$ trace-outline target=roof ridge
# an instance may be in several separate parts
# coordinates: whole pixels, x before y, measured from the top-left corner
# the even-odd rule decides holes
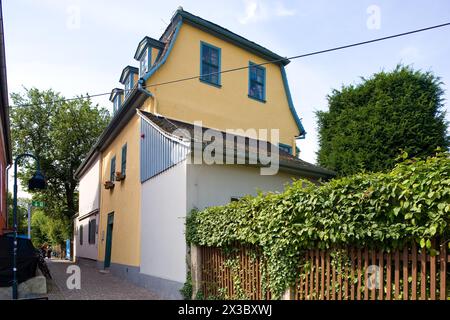
[[[183,9],[184,8],[180,7],[173,16],[169,25],[169,26],[175,22],[179,16],[180,17],[188,22],[195,25],[196,24],[202,26],[210,32],[216,33],[221,35],[229,41],[239,45],[249,51],[252,51],[256,54],[258,54],[264,58],[270,60],[278,60],[282,65],[286,65],[290,63],[290,60],[255,42],[246,38],[241,35],[230,30],[214,22],[208,20]],[[167,28],[165,32],[169,29]]]

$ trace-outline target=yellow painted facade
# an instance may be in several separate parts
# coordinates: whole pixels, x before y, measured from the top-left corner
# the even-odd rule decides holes
[[[152,48],[151,51],[151,64],[153,65],[156,59],[157,58],[160,51],[159,49]]]
[[[105,251],[107,219],[109,213],[114,213],[114,225],[112,241],[112,249],[111,262],[121,264],[135,266],[139,266],[140,260],[140,179],[139,156],[140,130],[140,120],[136,114],[127,125],[102,154],[101,175],[100,219],[99,230],[100,245],[98,247],[98,261],[104,261]],[[114,189],[108,190],[103,187],[103,183],[110,179],[111,158],[116,155],[116,171],[120,171],[121,165],[122,148],[125,143],[127,146],[126,179],[116,183]]]
[[[183,23],[176,40],[165,64],[153,75],[147,80],[146,84],[156,99],[156,107],[149,110],[167,117],[189,122],[201,120],[204,126],[222,130],[229,129],[246,129],[250,128],[261,129],[280,129],[280,142],[292,146],[295,151],[295,136],[299,135],[299,130],[289,108],[288,102],[279,65],[275,64],[265,65],[266,71],[266,103],[257,101],[248,97],[248,69],[222,74],[220,88],[202,82],[198,79],[160,86],[151,87],[151,85],[171,80],[184,78],[200,74],[200,45],[201,41],[221,48],[221,71],[249,65],[249,61],[256,63],[263,63],[267,61],[258,56],[186,23]]]
[[[266,103],[260,102],[248,97],[248,69],[221,75],[221,88],[206,84],[197,79],[162,86],[150,87],[153,84],[200,74],[200,45],[201,41],[221,48],[221,70],[247,66],[249,62],[262,63],[266,61],[256,55],[183,22],[177,38],[165,63],[146,82],[147,89],[155,96],[146,99],[141,109],[186,122],[202,121],[204,126],[221,130],[232,129],[280,129],[280,142],[291,146],[295,151],[295,137],[299,134],[299,130],[290,110],[279,65],[273,64],[266,65]],[[111,263],[133,266],[140,266],[140,238],[141,187],[140,178],[140,118],[136,115],[125,126],[119,134],[101,154],[101,185],[98,260],[104,262],[107,231],[107,218],[109,213],[114,213],[114,224],[111,255]],[[127,158],[126,179],[121,182],[116,182],[113,190],[106,190],[102,184],[109,179],[111,158],[116,155],[116,171],[120,171],[122,145],[127,144]],[[158,53],[157,49],[152,49],[152,65]],[[134,79],[136,84],[138,79],[137,74]]]

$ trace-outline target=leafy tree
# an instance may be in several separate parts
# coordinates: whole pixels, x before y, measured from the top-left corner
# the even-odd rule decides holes
[[[31,238],[33,243],[35,247],[39,248],[42,244],[51,242],[50,241],[49,233],[50,234],[49,228],[49,224],[50,220],[45,214],[42,210],[37,210],[33,212],[31,224]]]
[[[31,236],[33,244],[38,247],[45,243],[55,245],[63,243],[66,238],[70,237],[70,220],[63,218],[57,218],[49,217],[42,209],[38,209],[33,211],[32,219],[31,224]]]
[[[13,153],[17,155],[24,152],[30,152],[37,156],[40,160],[41,167],[47,179],[47,190],[38,194],[34,194],[33,198],[45,202],[45,214],[56,221],[51,228],[45,229],[48,237],[58,239],[70,229],[70,219],[77,211],[78,204],[76,191],[77,183],[74,177],[74,173],[91,147],[109,122],[110,116],[106,109],[92,104],[91,100],[87,97],[69,101],[62,101],[64,97],[52,90],[41,91],[33,87],[33,89],[25,89],[24,93],[13,93],[11,97],[14,105],[11,109],[11,125]],[[24,187],[34,171],[34,162],[30,161],[23,163],[19,176]],[[67,224],[64,228],[61,224]]]
[[[320,165],[336,171],[342,175],[346,175],[362,171],[383,171],[393,168],[399,155],[404,151],[412,157],[425,157],[433,154],[437,147],[449,147],[449,139],[446,133],[447,125],[443,108],[443,92],[441,80],[430,72],[414,71],[411,67],[399,65],[391,72],[380,72],[367,79],[362,78],[362,83],[358,85],[343,86],[341,90],[334,90],[328,97],[329,110],[317,112],[320,146],[318,153],[318,161]]]

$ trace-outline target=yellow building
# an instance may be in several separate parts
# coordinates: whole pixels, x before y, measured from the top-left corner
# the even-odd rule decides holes
[[[180,8],[173,16],[169,25],[159,40],[145,37],[139,44],[134,57],[139,63],[139,67],[127,66],[123,71],[119,80],[125,87],[113,89],[110,99],[113,103],[114,117],[77,171],[76,176],[81,178],[89,174],[95,159],[100,159],[98,167],[100,179],[98,237],[98,260],[100,266],[114,268],[117,272],[126,276],[138,273],[141,265],[143,231],[141,224],[142,184],[146,179],[143,175],[141,165],[145,156],[142,152],[142,143],[146,138],[142,131],[144,112],[176,122],[191,124],[200,120],[203,126],[221,131],[242,129],[245,134],[254,135],[247,129],[279,129],[279,148],[291,157],[290,161],[295,164],[296,140],[304,137],[305,132],[293,106],[285,71],[288,60],[222,27],[187,12]],[[310,165],[303,175],[318,178],[329,177],[330,173]],[[294,174],[283,173],[283,179],[301,176],[299,167],[288,171]],[[90,192],[86,189],[79,192]]]

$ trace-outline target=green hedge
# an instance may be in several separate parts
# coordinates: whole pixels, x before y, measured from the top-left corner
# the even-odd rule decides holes
[[[187,242],[199,245],[228,248],[235,242],[258,245],[262,250],[263,257],[267,262],[267,269],[272,293],[277,297],[294,282],[303,250],[310,248],[326,248],[350,245],[391,249],[402,246],[406,241],[416,240],[424,247],[429,247],[431,238],[438,236],[445,238],[449,231],[450,213],[450,159],[448,153],[440,153],[425,160],[414,159],[406,160],[387,173],[367,173],[333,180],[320,186],[304,180],[296,181],[281,194],[261,194],[255,197],[247,197],[224,206],[208,208],[202,211],[192,211],[187,220]]]

